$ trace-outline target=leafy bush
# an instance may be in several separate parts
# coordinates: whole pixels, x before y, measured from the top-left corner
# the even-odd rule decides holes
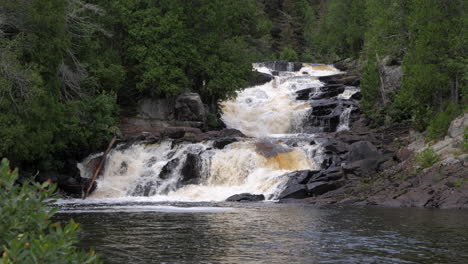
[[[77,241],[78,224],[72,221],[68,224],[62,227],[60,223],[51,223],[50,218],[56,213],[57,209],[51,209],[46,204],[53,199],[56,186],[47,182],[43,184],[25,182],[21,185],[15,184],[18,178],[18,170],[10,170],[8,161],[4,158],[0,164],[0,249],[1,259],[0,263],[4,264],[15,263],[75,263],[79,264],[88,263],[101,263],[92,250],[88,253],[81,251],[74,245]]]
[[[427,168],[439,161],[440,157],[432,148],[426,148],[426,149],[417,154],[416,159],[420,166],[421,164],[422,168]]]
[[[427,138],[428,140],[432,140],[444,137],[446,134],[452,120],[458,116],[461,112],[461,110],[459,106],[451,104],[452,105],[449,105],[445,111],[437,113],[437,114],[434,119],[430,122],[427,130],[428,130]]]

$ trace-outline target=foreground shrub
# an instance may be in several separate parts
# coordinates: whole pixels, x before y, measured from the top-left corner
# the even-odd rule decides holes
[[[15,183],[18,178],[18,170],[11,171],[8,160],[3,159],[0,164],[0,249],[1,259],[0,263],[4,264],[15,263],[27,264],[31,263],[52,263],[56,264],[67,263],[74,263],[78,264],[89,263],[101,263],[92,250],[88,254],[78,249],[75,245],[78,242],[77,238],[78,224],[72,221],[63,228],[60,223],[51,223],[50,218],[56,213],[57,209],[52,209],[46,205],[53,200],[56,185],[51,185],[47,182],[43,184],[30,182],[26,182],[21,185]]]
[[[416,159],[419,164],[423,169],[431,166],[440,160],[440,156],[431,148],[428,148],[424,150],[417,154]]]

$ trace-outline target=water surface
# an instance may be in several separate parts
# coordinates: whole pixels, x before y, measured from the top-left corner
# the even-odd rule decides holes
[[[245,203],[126,203],[118,204],[72,204],[61,204],[62,210],[56,217],[60,220],[74,219],[82,224],[81,245],[86,248],[92,247],[101,255],[106,263],[464,263],[468,263],[468,211],[411,209],[361,208],[319,208],[303,204]]]

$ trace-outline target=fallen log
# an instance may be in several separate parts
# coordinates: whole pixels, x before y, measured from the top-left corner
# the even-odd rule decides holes
[[[91,180],[89,183],[88,187],[85,190],[83,194],[83,199],[86,199],[91,189],[105,162],[106,158],[106,157],[112,148],[112,147],[115,143],[117,139],[118,138],[114,137],[109,144],[108,148],[106,150],[103,155],[102,154],[101,160],[95,171]]]

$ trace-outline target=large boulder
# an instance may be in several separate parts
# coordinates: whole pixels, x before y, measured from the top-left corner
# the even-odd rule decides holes
[[[139,101],[138,106],[138,117],[145,119],[168,120],[173,120],[175,117],[173,108],[174,104],[173,100],[157,98],[158,99],[151,99],[147,98]]]
[[[366,159],[376,159],[380,158],[382,154],[380,152],[371,142],[367,141],[359,141],[350,145],[349,149],[348,158],[347,160],[351,162]]]
[[[227,198],[226,201],[231,202],[252,202],[261,201],[265,200],[265,196],[262,194],[257,195],[248,193],[243,193],[239,194],[233,195]]]
[[[371,142],[367,141],[359,141],[350,145],[345,164],[343,168],[346,173],[350,173],[359,176],[371,176],[375,175],[379,168],[379,165],[390,158],[381,153]]]
[[[198,154],[188,153],[186,157],[185,161],[181,169],[181,184],[185,185],[188,184],[198,184],[200,179],[201,179],[201,162],[200,157]]]
[[[467,126],[468,128],[468,113],[464,113],[466,114],[460,116],[451,122],[450,126],[447,133],[448,133],[448,136],[452,138],[462,138],[464,134],[464,130]]]
[[[200,97],[197,93],[184,93],[176,98],[175,103],[175,109],[176,119],[180,121],[198,121],[205,122],[206,118],[205,108],[202,101]]]

